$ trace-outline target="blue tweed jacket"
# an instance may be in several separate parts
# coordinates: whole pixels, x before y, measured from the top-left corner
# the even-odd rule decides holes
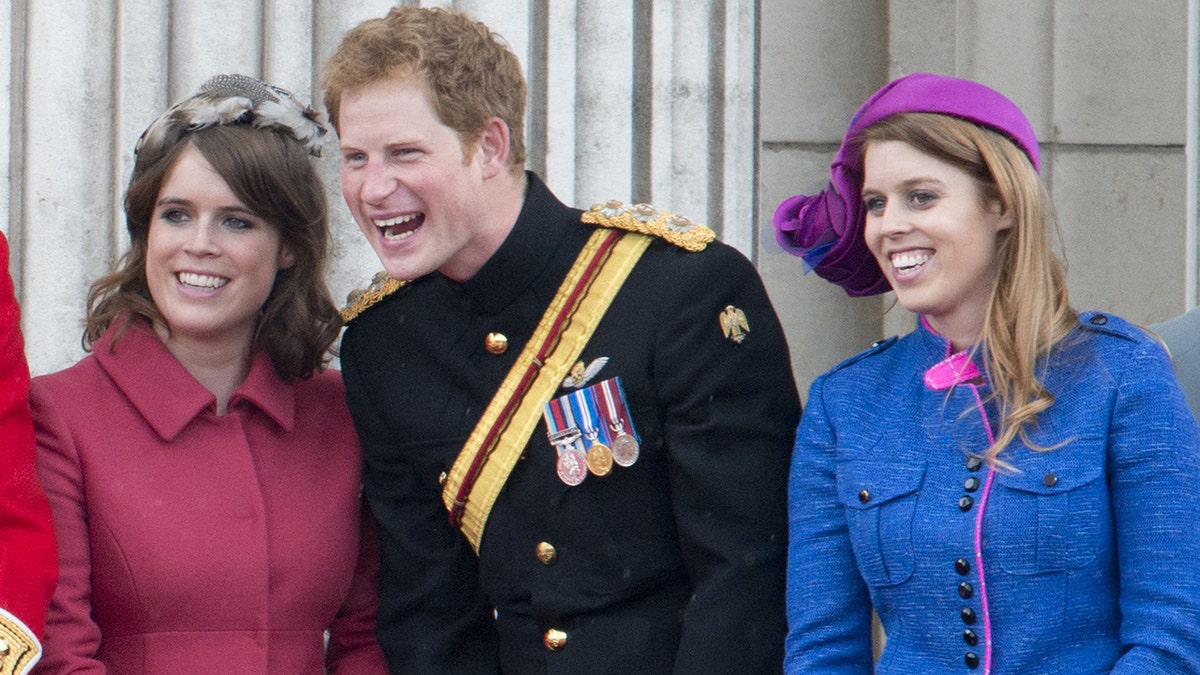
[[[1200,673],[1200,429],[1186,406],[1164,348],[1141,329],[1111,315],[1088,313],[1050,360],[1042,383],[1056,398],[1030,434],[1032,443],[1053,450],[1036,452],[1017,440],[1001,455],[1015,470],[991,470],[968,453],[984,451],[996,420],[975,361],[950,358],[949,343],[923,324],[911,335],[882,342],[814,381],[798,432],[791,473],[786,673],[872,673],[870,614],[875,607],[889,639],[874,672],[883,674],[980,673],[1035,675],[1106,673]],[[947,388],[946,374],[959,374],[957,385]]]

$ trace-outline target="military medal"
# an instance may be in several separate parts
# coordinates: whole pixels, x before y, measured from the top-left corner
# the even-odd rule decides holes
[[[610,449],[606,446],[602,444],[597,444],[588,449],[586,456],[587,467],[592,474],[599,476],[605,476],[611,473],[614,463],[614,459]]]
[[[581,390],[568,395],[572,411],[580,426],[582,435],[588,443],[586,458],[587,468],[593,474],[599,476],[605,476],[612,472],[613,458],[610,448],[598,440],[600,436],[594,401],[588,390]]]
[[[613,378],[558,397],[546,403],[543,410],[549,441],[557,449],[556,473],[565,484],[573,486],[580,484],[589,472],[597,476],[606,476],[612,473],[614,464],[624,467],[632,466],[639,458],[640,444],[625,402],[625,397],[619,378]]]
[[[640,453],[640,446],[625,404],[624,393],[620,385],[619,378],[613,378],[594,385],[598,390],[596,398],[600,408],[602,418],[606,421],[611,432],[611,452],[614,462],[623,467],[629,467],[637,461]]]
[[[587,457],[584,452],[575,447],[565,449],[560,448],[556,464],[556,472],[561,481],[570,486],[576,486],[582,483],[588,474]]]
[[[562,483],[571,486],[576,486],[583,482],[588,472],[586,455],[582,448],[581,433],[574,420],[569,406],[564,406],[562,398],[550,401],[544,406],[543,415],[547,426],[549,440],[557,449],[556,472]]]
[[[636,439],[632,436],[623,432],[618,422],[618,426],[613,430],[616,434],[613,440],[611,451],[613,455],[613,460],[619,465],[625,467],[633,465],[638,459],[640,452],[640,446]]]

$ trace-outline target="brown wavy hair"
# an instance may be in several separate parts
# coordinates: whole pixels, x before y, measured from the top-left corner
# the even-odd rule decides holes
[[[162,187],[186,146],[196,148],[249,210],[279,230],[282,244],[295,256],[293,266],[277,271],[274,285],[262,309],[250,349],[267,352],[277,373],[286,381],[307,378],[326,364],[342,323],[324,280],[330,238],[327,203],[323,186],[302,144],[281,131],[255,128],[244,124],[215,126],[184,134],[177,142],[138,155],[124,201],[130,248],[118,259],[114,271],[91,284],[83,346],[88,351],[117,319],[141,317],[160,327],[166,324],[149,292],[146,271],[148,236],[155,205]]]
[[[983,204],[998,200],[1005,214],[1012,214],[1013,226],[998,233],[997,282],[992,291],[981,336],[985,367],[1000,413],[1000,430],[983,456],[990,464],[1003,464],[996,456],[1018,435],[1029,448],[1047,450],[1031,442],[1027,433],[1040,414],[1052,405],[1055,397],[1042,387],[1040,373],[1054,348],[1070,333],[1079,315],[1070,305],[1066,283],[1066,266],[1054,246],[1061,241],[1050,198],[1043,182],[1026,154],[1004,135],[956,117],[929,113],[906,113],[888,117],[865,130],[857,139],[861,153],[874,142],[901,141],[976,178]]]
[[[515,173],[522,172],[526,158],[524,123],[527,88],[518,59],[504,40],[485,25],[464,13],[441,8],[393,7],[385,17],[366,20],[346,33],[338,48],[326,64],[321,84],[327,113],[335,128],[339,128],[340,101],[346,93],[391,78],[401,79],[416,77],[429,89],[434,108],[441,122],[457,132],[465,150],[471,149],[490,118],[496,117],[508,124],[510,136],[509,169]]]

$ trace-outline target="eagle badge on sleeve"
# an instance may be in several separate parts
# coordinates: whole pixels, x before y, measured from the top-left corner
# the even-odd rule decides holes
[[[725,337],[740,345],[744,340],[746,335],[750,330],[745,313],[740,309],[728,304],[719,316],[720,326]]]

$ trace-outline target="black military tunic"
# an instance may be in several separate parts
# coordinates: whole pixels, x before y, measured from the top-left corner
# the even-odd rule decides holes
[[[352,320],[342,341],[341,358],[348,399],[365,454],[365,493],[379,522],[382,546],[378,637],[394,673],[764,673],[780,670],[785,622],[786,483],[799,406],[785,339],[756,271],[738,251],[716,242],[696,254],[655,239],[633,270],[581,355],[585,363],[608,357],[594,381],[620,376],[642,446],[638,461],[570,488],[559,479],[544,422],[540,422],[490,513],[477,558],[464,536],[449,526],[439,483],[536,325],[594,226],[580,223],[581,212],[560,204],[535,175],[530,174],[526,203],[508,239],[472,279],[460,284],[435,273],[415,281]],[[749,329],[739,342],[726,336],[719,317],[730,306],[744,312]],[[507,350],[497,355],[486,348],[490,332],[507,337]]]

